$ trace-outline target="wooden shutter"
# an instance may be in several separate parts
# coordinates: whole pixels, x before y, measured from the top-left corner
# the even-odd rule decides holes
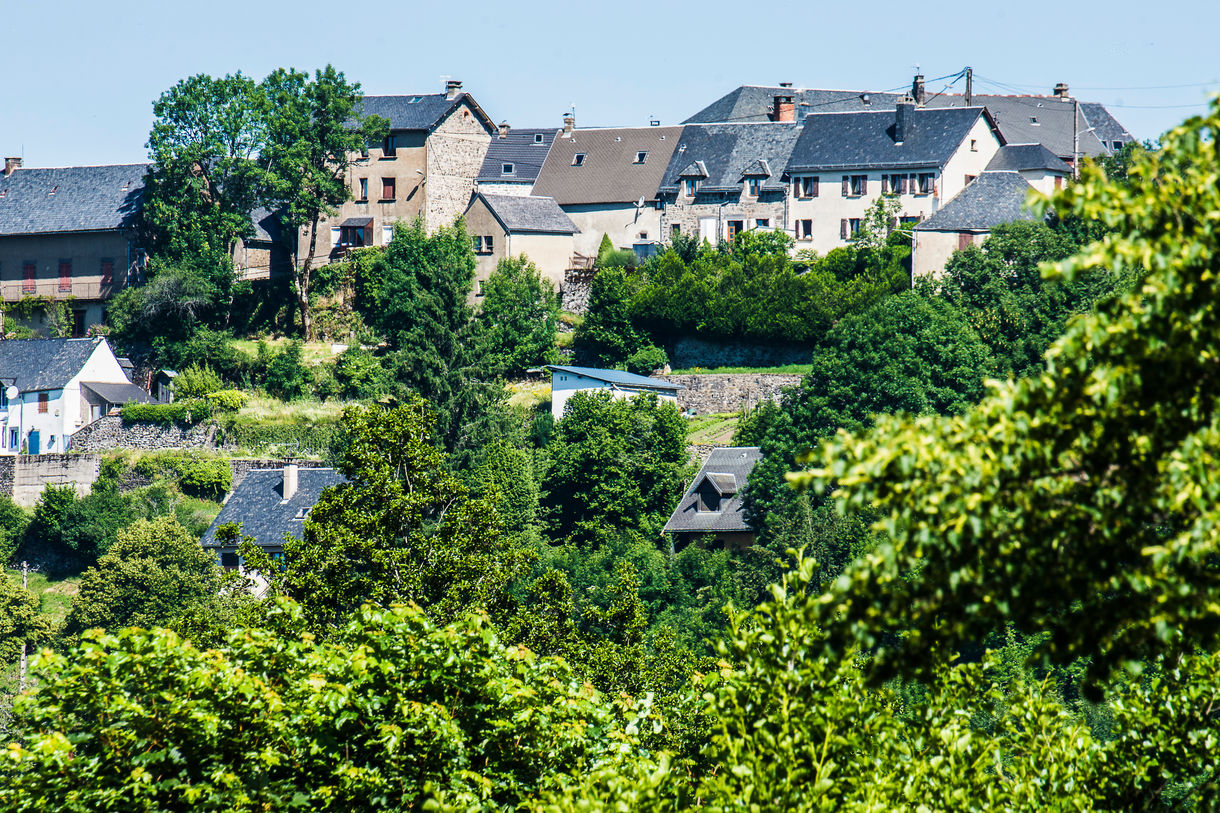
[[[70,292],[72,288],[71,275],[71,260],[59,260],[58,275],[59,280],[58,289],[61,292]]]
[[[33,263],[25,263],[23,266],[23,281],[22,288],[23,294],[30,294],[36,292],[36,265]]]
[[[845,240],[849,238],[850,231],[849,220],[845,218],[841,220],[841,239]]]
[[[845,198],[850,195],[850,176],[844,175],[842,178],[842,194]]]
[[[958,249],[964,249],[972,244],[971,234],[964,232],[958,233]]]
[[[820,176],[813,176],[811,180],[811,197],[818,197],[819,193],[819,184]]]

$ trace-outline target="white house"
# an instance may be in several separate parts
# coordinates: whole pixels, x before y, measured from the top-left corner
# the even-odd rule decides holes
[[[552,414],[555,419],[560,419],[563,415],[566,402],[575,392],[591,390],[609,390],[613,398],[627,398],[642,394],[653,393],[661,400],[676,404],[678,389],[685,389],[682,385],[623,371],[571,366],[547,366],[552,372]]]
[[[32,454],[64,452],[69,446],[71,435],[79,428],[107,414],[114,407],[131,401],[148,402],[153,400],[145,391],[131,383],[105,338],[8,340],[0,341],[0,454],[11,455],[25,452]]]

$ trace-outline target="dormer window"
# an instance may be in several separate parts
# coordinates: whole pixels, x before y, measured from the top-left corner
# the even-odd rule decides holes
[[[407,101],[408,104],[413,104],[418,103],[422,100],[421,96],[416,95],[409,98]]]
[[[637,151],[634,162],[636,164],[645,164],[648,155],[648,151]]]
[[[694,178],[683,179],[683,194],[688,197],[695,197],[698,191],[698,180]]]
[[[544,137],[542,133],[538,133],[534,135],[534,144],[544,144]]]
[[[762,183],[762,178],[748,178],[746,181],[746,190],[748,195],[756,197],[760,195]]]
[[[514,163],[502,163],[502,175],[513,175],[515,170]]]
[[[572,166],[578,167],[583,166],[586,157],[586,153],[575,153],[572,162]]]

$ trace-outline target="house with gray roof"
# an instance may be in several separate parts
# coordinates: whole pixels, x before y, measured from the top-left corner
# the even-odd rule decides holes
[[[282,559],[285,537],[303,538],[304,523],[325,489],[342,485],[348,480],[333,468],[310,468],[289,463],[281,468],[251,469],[227,498],[220,512],[201,540],[204,549],[215,553],[222,568],[235,571],[243,566],[237,545],[218,537],[217,532],[220,527],[232,523],[238,526],[242,536],[250,537],[274,559]]]
[[[135,233],[142,202],[147,164],[36,168],[22,168],[20,159],[9,158],[0,181],[0,300],[11,303],[29,296],[71,301],[72,335],[83,336],[89,327],[102,322],[104,301],[127,284],[141,279],[145,257]],[[30,320],[27,326],[44,331],[51,327],[42,312]]]
[[[1016,172],[1041,193],[1048,196],[1063,188],[1072,174],[1072,168],[1040,143],[1029,144],[1007,144],[998,151],[996,155],[986,167],[985,172],[996,172],[1007,171]]]
[[[108,414],[117,407],[130,402],[148,403],[153,400],[148,393],[131,383],[124,368],[104,338],[17,339],[0,341],[0,455],[56,453],[67,451],[71,445],[71,436],[79,429]]]
[[[796,121],[801,122],[809,114],[831,112],[860,112],[890,109],[902,98],[902,93],[800,88],[793,88],[790,83],[768,86],[745,85],[734,89],[685,120],[683,124],[712,123],[750,123]]]
[[[569,268],[574,250],[574,237],[579,231],[568,215],[562,210],[553,198],[540,196],[499,195],[478,191],[465,212],[466,223],[476,252],[476,297],[481,294],[481,286],[503,258],[525,255],[536,265],[544,277],[552,282],[557,290],[563,283],[565,270]]]
[[[677,405],[677,390],[685,389],[684,385],[624,371],[576,366],[551,365],[546,368],[552,372],[552,414],[555,419],[562,419],[566,402],[577,392],[606,390],[613,398],[628,398],[644,394],[654,394],[661,400]]]
[[[605,128],[576,129],[570,115],[565,120],[565,127],[554,140],[533,188],[533,195],[553,198],[579,229],[575,242],[575,252],[584,257],[595,257],[603,235],[607,235],[616,248],[648,253],[662,240],[658,191],[682,132],[682,127]]]
[[[743,231],[785,229],[788,187],[785,171],[802,126],[791,121],[753,124],[690,124],[685,126],[658,190],[658,196],[662,203],[662,230],[667,240],[679,233],[697,237],[714,245],[721,240],[731,241]]]
[[[982,173],[1004,143],[985,108],[929,109],[907,102],[885,111],[810,114],[804,121],[786,167],[790,188],[788,210],[792,232],[799,248],[812,248],[822,253],[849,244],[859,231],[869,208],[884,194],[897,201],[899,212],[890,226],[912,225],[934,214],[942,202],[950,199]]]
[[[467,208],[496,126],[471,95],[463,91],[461,81],[449,80],[443,93],[363,97],[361,112],[389,120],[389,132],[380,143],[368,145],[347,171],[352,198],[321,222],[313,260],[317,265],[340,259],[351,248],[386,245],[392,237],[394,224],[421,218],[428,232],[451,224]],[[301,246],[308,246],[311,238],[306,227],[298,237]]]
[[[505,121],[499,125],[497,134],[491,141],[481,169],[476,179],[477,191],[501,195],[529,195],[555,138],[558,132],[558,128],[511,128]]]
[[[690,485],[686,490],[663,529],[663,533],[672,534],[672,549],[679,549],[694,541],[702,541],[713,546],[732,548],[744,548],[753,545],[757,533],[746,520],[742,495],[751,472],[763,455],[758,447],[722,447],[713,450]]]
[[[983,242],[995,226],[1005,223],[1035,220],[1029,205],[1031,197],[1042,194],[1016,170],[989,170],[984,172],[931,217],[915,226],[913,232],[912,277],[939,274],[954,251]]]

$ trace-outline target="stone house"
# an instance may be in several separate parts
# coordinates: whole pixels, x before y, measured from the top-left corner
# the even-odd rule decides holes
[[[450,80],[443,94],[364,96],[362,106],[363,113],[380,116],[390,121],[390,131],[381,143],[369,145],[347,172],[353,199],[343,204],[335,215],[320,222],[314,262],[321,265],[340,258],[347,248],[388,244],[395,223],[421,218],[428,232],[452,223],[466,209],[496,126],[471,96],[461,90],[461,82]],[[309,228],[304,226],[298,239],[302,247],[309,246]]]
[[[731,241],[741,231],[787,229],[788,186],[784,179],[784,172],[802,126],[792,122],[751,124],[694,124],[685,126],[657,194],[662,203],[661,230],[667,242],[679,233],[700,238],[714,245],[721,240]]]
[[[104,302],[124,286],[143,280],[144,255],[135,231],[142,198],[147,164],[43,168],[22,168],[20,159],[8,157],[0,184],[0,296],[5,304],[32,297],[70,302],[72,314],[72,335],[83,336],[89,327],[103,322]],[[28,319],[28,327],[44,331],[48,326],[42,313]]]
[[[757,533],[746,521],[742,495],[750,474],[763,455],[758,447],[723,447],[714,449],[680,500],[663,529],[663,533],[671,534],[672,544],[671,549],[679,549],[696,540],[706,540],[713,546],[731,548],[745,548],[753,545]]]
[[[575,252],[585,257],[596,257],[603,235],[608,235],[615,248],[636,250],[638,254],[650,254],[661,241],[661,205],[657,194],[682,132],[682,127],[607,128],[575,129],[573,116],[565,117],[565,126],[553,142],[533,188],[533,195],[553,198],[579,229],[575,242]]]
[[[882,195],[893,195],[899,203],[898,223],[912,225],[936,213],[942,201],[951,199],[983,171],[1003,144],[985,108],[928,109],[902,102],[892,111],[808,114],[787,165],[789,181],[789,226],[799,248],[813,248],[821,254],[848,244],[860,228],[867,209]]]
[[[567,400],[576,392],[592,390],[608,390],[613,398],[627,398],[650,393],[657,395],[660,400],[676,404],[678,390],[685,389],[684,385],[623,371],[571,366],[553,366],[546,367],[552,372],[552,415],[557,420],[562,418]]]
[[[523,196],[532,194],[532,189],[557,133],[557,128],[536,128],[512,129],[506,122],[502,122],[495,137],[491,139],[483,164],[475,180],[476,191],[490,194]]]
[[[939,274],[954,251],[983,241],[997,224],[1035,219],[1028,205],[1030,197],[1041,193],[1016,170],[988,170],[983,173],[932,216],[913,228],[912,278]]]
[[[557,290],[563,285],[565,270],[570,267],[577,228],[555,201],[548,197],[491,194],[480,191],[475,195],[465,213],[466,220],[476,254],[476,296],[481,295],[481,287],[501,259],[525,254],[537,266],[543,277],[551,281]]]
[[[0,341],[0,455],[21,454],[23,446],[30,454],[67,452],[73,432],[108,414],[113,408],[132,401],[147,403],[153,400],[145,391],[131,383],[125,370],[105,339],[99,338],[11,340]]]

